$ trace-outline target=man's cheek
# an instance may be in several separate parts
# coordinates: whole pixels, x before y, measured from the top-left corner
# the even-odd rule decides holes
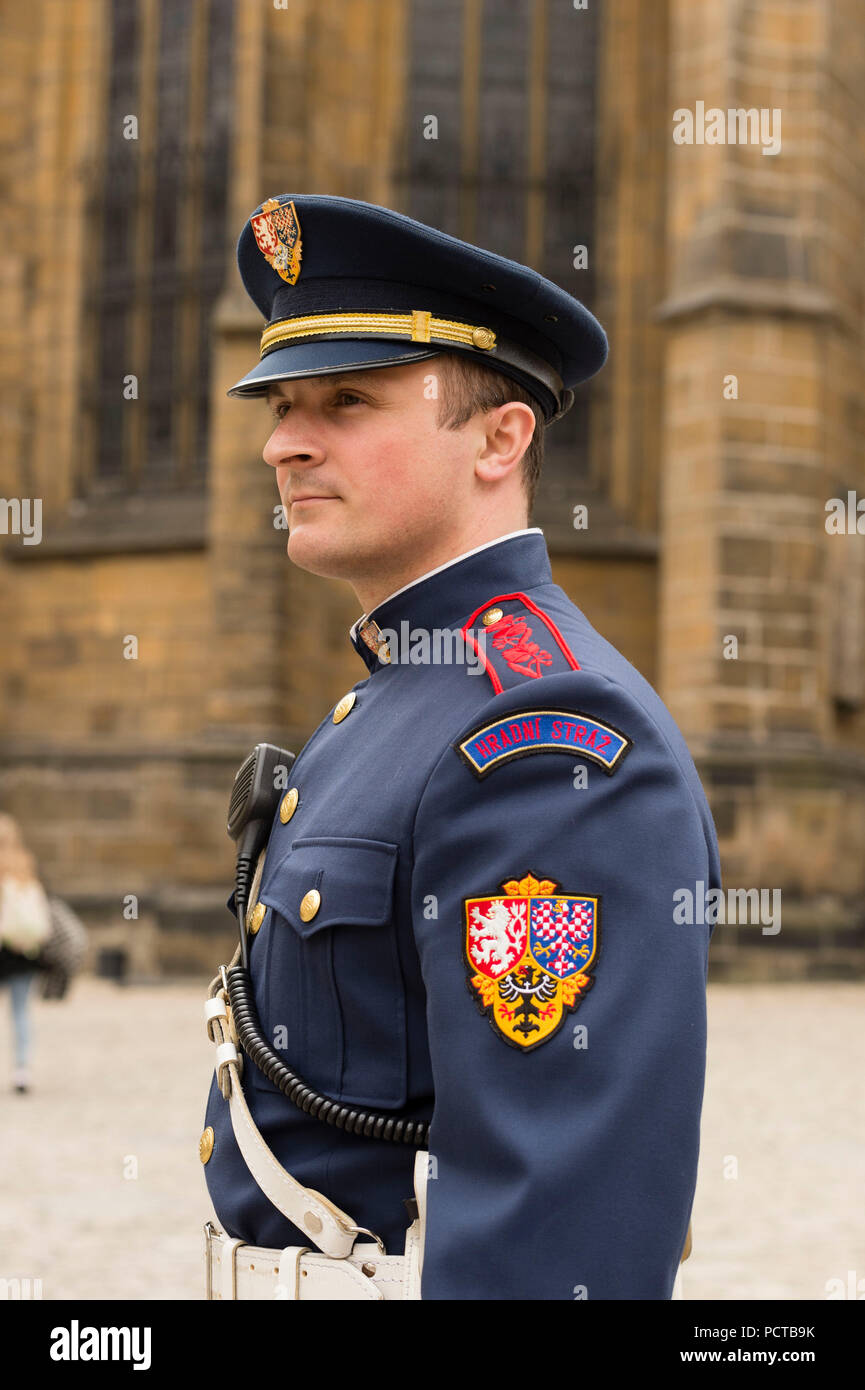
[[[419,463],[415,470],[412,465],[418,443],[410,437],[401,435],[396,438],[392,436],[381,442],[367,457],[366,475],[376,490],[393,489],[392,501],[406,489],[413,490],[417,483],[417,474],[420,470]]]

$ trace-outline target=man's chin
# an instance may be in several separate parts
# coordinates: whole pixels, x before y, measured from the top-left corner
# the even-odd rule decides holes
[[[290,527],[286,550],[289,560],[301,569],[320,576],[341,578],[346,570],[351,571],[351,559],[348,550],[342,548],[333,536],[329,537],[327,525],[298,524]]]

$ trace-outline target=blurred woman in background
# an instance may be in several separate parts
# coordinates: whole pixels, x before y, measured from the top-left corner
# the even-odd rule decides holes
[[[17,1093],[26,1093],[30,1086],[30,1051],[31,1041],[29,1003],[32,984],[43,963],[43,952],[52,935],[51,912],[47,896],[36,874],[35,860],[24,845],[17,822],[10,815],[0,814],[0,982],[8,983],[11,993],[15,1064],[13,1075],[13,1087]]]

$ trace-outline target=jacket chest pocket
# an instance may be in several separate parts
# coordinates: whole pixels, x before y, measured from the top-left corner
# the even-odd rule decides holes
[[[399,846],[376,840],[323,837],[295,840],[286,856],[264,872],[258,900],[269,908],[268,935],[261,961],[265,976],[256,989],[264,1029],[273,1048],[291,1068],[328,1097],[354,1105],[396,1107],[405,1104],[407,1086],[405,994],[393,917],[394,883]],[[272,1085],[254,1068],[255,1084],[272,1091]]]

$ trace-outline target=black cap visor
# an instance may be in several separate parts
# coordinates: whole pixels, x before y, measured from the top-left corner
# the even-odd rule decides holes
[[[389,367],[436,356],[443,350],[438,346],[421,348],[415,343],[382,340],[379,336],[376,340],[334,339],[290,344],[271,351],[239,381],[226,392],[227,396],[262,397],[270,384],[281,380],[320,375],[330,375],[346,371]]]

